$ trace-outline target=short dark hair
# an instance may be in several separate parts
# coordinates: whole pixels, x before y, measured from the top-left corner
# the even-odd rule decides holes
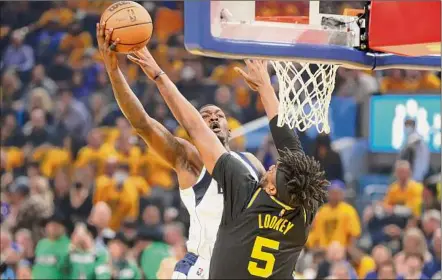
[[[290,205],[301,206],[311,211],[316,211],[326,200],[327,192],[327,188],[330,184],[325,177],[325,172],[322,170],[318,161],[302,152],[294,152],[287,149],[280,152],[281,156],[278,160],[278,169],[284,173],[287,190],[290,197]]]

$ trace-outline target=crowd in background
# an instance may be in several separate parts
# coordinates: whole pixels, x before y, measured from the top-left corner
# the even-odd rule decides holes
[[[184,256],[189,217],[180,202],[176,178],[172,169],[138,137],[120,111],[113,97],[112,89],[96,48],[95,25],[104,10],[112,1],[73,1],[1,2],[0,50],[1,54],[1,155],[1,229],[0,242],[2,279],[50,278],[55,279],[168,279],[176,261]],[[345,172],[340,155],[332,149],[330,137],[322,134],[311,140],[305,133],[299,133],[304,149],[321,162],[331,183],[328,202],[318,212],[304,253],[298,262],[295,278],[374,279],[441,279],[440,202],[440,162],[436,173],[429,167],[416,177],[415,167],[417,162],[429,165],[429,157],[418,157],[425,151],[413,120],[407,120],[405,126],[410,130],[409,139],[391,169],[395,177],[385,196],[370,203],[359,213],[346,199]],[[260,101],[233,69],[242,62],[193,56],[183,48],[183,2],[143,2],[143,4],[153,17],[155,29],[149,47],[156,60],[184,95],[198,107],[207,103],[216,104],[228,114],[229,127],[234,129],[265,114]],[[353,98],[359,104],[360,117],[357,124],[360,136],[368,137],[368,99],[374,94],[440,92],[440,72],[405,70],[366,72],[339,68],[334,96]],[[177,136],[189,139],[186,133],[176,122],[154,86],[137,67],[121,55],[120,65],[129,83],[148,113]],[[302,12],[307,3],[289,3],[282,8],[273,1],[261,3],[257,13],[261,15],[280,15],[282,11],[291,11],[291,15]],[[266,137],[258,150],[253,151],[267,168],[275,162],[276,152],[271,137]],[[245,136],[232,140],[232,150],[245,150]],[[352,3],[337,2],[341,10]]]

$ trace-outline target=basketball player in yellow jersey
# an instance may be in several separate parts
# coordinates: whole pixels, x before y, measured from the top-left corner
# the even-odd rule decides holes
[[[112,30],[105,30],[106,27],[97,25],[97,38],[100,51],[103,57],[106,69],[113,87],[114,94],[120,108],[128,120],[145,142],[173,167],[177,174],[180,188],[181,199],[189,212],[190,218],[189,240],[187,244],[188,252],[185,258],[177,264],[172,279],[207,279],[209,275],[209,265],[223,210],[223,197],[222,190],[206,170],[200,155],[195,146],[186,140],[173,136],[164,126],[149,116],[136,96],[130,88],[118,66],[116,54],[111,49],[119,42],[110,43]],[[230,151],[228,143],[230,135],[225,114],[221,109],[213,105],[206,105],[201,108],[199,112],[207,125],[215,134],[224,147],[254,174],[256,182],[260,174],[265,174],[265,169],[256,157],[249,153],[237,153]]]

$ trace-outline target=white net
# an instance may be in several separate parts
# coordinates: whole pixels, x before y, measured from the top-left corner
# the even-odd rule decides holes
[[[298,130],[303,131],[315,125],[319,133],[320,132],[330,133],[330,129],[328,119],[329,106],[332,94],[335,85],[336,71],[340,65],[322,64],[314,64],[302,62],[299,63],[286,61],[272,61],[271,63],[275,69],[279,84],[279,98],[280,102],[278,122],[279,127],[286,124],[292,129],[296,127]]]

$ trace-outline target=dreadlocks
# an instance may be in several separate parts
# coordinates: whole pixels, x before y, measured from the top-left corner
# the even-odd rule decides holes
[[[290,197],[290,205],[301,205],[305,208],[315,211],[325,202],[327,193],[326,191],[329,184],[325,177],[325,172],[321,170],[319,162],[301,152],[295,152],[285,149],[284,151],[280,151],[281,156],[278,160],[278,167],[284,174],[287,190]]]

